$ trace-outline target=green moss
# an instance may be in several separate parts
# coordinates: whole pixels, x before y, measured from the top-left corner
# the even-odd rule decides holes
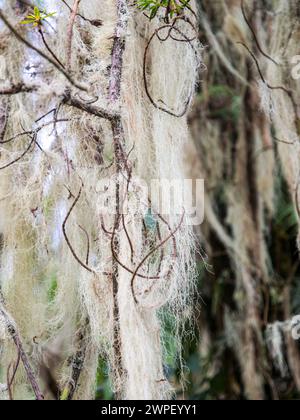
[[[57,278],[55,274],[51,277],[51,279],[50,286],[48,290],[48,298],[49,302],[53,302],[56,296],[58,284],[57,282]]]

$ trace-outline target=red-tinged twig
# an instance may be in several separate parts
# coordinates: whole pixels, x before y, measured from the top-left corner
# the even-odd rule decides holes
[[[67,35],[66,56],[66,62],[67,64],[66,67],[69,72],[71,69],[72,46],[73,38],[74,26],[80,3],[81,0],[74,0],[74,4],[72,9],[68,26],[67,31]]]
[[[98,27],[102,26],[103,22],[99,19],[89,19],[82,15],[83,14],[78,13],[75,15],[79,17],[83,20],[89,23],[93,26]],[[72,8],[69,5],[65,0],[62,0],[62,1],[70,11],[71,12],[72,12]]]
[[[127,266],[119,259],[118,253],[116,247],[116,241],[115,241],[117,233],[117,228],[120,224],[115,223],[114,229],[112,233],[111,242],[111,251],[115,262],[126,271],[131,274],[134,275],[135,273],[135,269],[132,269]],[[149,276],[138,273],[137,272],[135,276],[143,279],[150,280],[158,280],[162,277],[156,276]],[[121,217],[119,214],[119,219],[120,221]],[[107,230],[106,233],[110,233]]]

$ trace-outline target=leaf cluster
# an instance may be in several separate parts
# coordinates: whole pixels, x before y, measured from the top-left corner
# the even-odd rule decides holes
[[[148,17],[151,20],[155,18],[159,12],[163,10],[165,14],[165,19],[171,19],[183,13],[185,9],[190,9],[190,0],[137,0],[137,4],[138,8],[144,11],[149,13]]]
[[[35,6],[34,9],[33,14],[30,14],[20,23],[24,25],[31,24],[35,27],[42,26],[43,22],[44,21],[50,17],[52,17],[56,14],[55,12],[49,13],[44,13],[46,12],[40,10],[39,7]]]

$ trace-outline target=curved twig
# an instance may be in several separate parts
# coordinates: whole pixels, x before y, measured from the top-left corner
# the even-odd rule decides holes
[[[130,236],[126,227],[124,214],[122,214],[122,223],[128,242],[130,247],[131,255],[131,261],[133,264],[134,260],[134,249],[133,244],[131,240]]]
[[[86,265],[89,265],[90,246],[90,240],[89,235],[87,231],[87,230],[80,225],[78,225],[78,226],[84,233],[86,237],[87,241],[87,246],[86,261]]]
[[[253,36],[255,42],[260,53],[266,58],[278,66],[279,65],[272,57],[265,53],[260,45],[259,41],[255,32],[247,16],[244,5],[244,0],[241,0],[241,8],[243,16],[243,17]]]
[[[83,182],[78,193],[78,194],[67,214],[62,225],[62,229],[65,240],[72,254],[75,259],[79,264],[81,266],[85,269],[90,273],[96,274],[94,270],[92,269],[78,257],[70,241],[66,232],[66,225],[71,215],[79,200],[81,196],[83,187]]]
[[[183,110],[177,113],[170,110],[159,105],[153,98],[150,92],[147,79],[147,59],[149,50],[152,43],[156,36],[161,42],[165,42],[170,36],[173,31],[177,32],[183,39],[180,41],[186,42],[189,46],[194,52],[197,58],[197,52],[192,43],[192,40],[187,37],[181,30],[172,24],[166,24],[155,30],[149,39],[145,49],[143,63],[143,73],[144,85],[147,97],[155,108],[174,117],[179,118],[183,117],[186,114],[192,99],[193,92],[192,89],[187,99],[184,104]],[[160,32],[166,29],[170,29],[167,34],[163,39],[160,35]]]
[[[298,106],[296,102],[295,101],[292,90],[288,89],[284,86],[273,86],[268,83],[265,78],[263,74],[258,61],[255,55],[250,49],[247,45],[242,42],[237,42],[237,44],[242,45],[248,52],[251,56],[256,66],[260,77],[264,84],[271,90],[280,90],[287,94],[291,101],[295,113],[297,114],[297,110]]]
[[[1,167],[0,166],[0,170],[2,170],[6,169],[11,166],[18,162],[24,157],[26,156],[26,155],[30,150],[32,146],[36,141],[36,134],[34,134],[28,146],[22,154],[18,157],[12,161],[5,165]]]
[[[80,18],[89,23],[93,26],[98,27],[102,26],[103,22],[99,19],[89,19],[82,15],[83,14],[77,13],[76,12],[76,16],[80,17]],[[72,11],[72,9],[65,0],[62,0],[62,1],[70,11],[71,13]]]
[[[48,44],[46,40],[43,32],[41,28],[39,28],[38,31],[41,36],[43,43],[48,51],[61,67],[65,69],[65,67],[63,63],[62,63],[51,49]]]
[[[163,241],[147,254],[139,264],[137,267],[131,280],[131,288],[135,302],[136,303],[138,303],[134,290],[134,283],[137,276],[138,272],[145,263],[153,254],[167,243],[171,238],[175,236],[175,235],[181,227],[184,220],[185,213],[183,213],[182,217],[179,224],[174,231],[169,234]],[[168,277],[173,268],[172,266],[166,276],[167,277]]]

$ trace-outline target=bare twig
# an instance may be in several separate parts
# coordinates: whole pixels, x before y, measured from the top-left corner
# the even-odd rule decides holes
[[[25,157],[25,156],[30,150],[33,144],[35,143],[36,139],[36,135],[33,135],[30,142],[25,150],[22,154],[12,161],[8,163],[3,166],[0,167],[0,170],[2,170],[6,169],[11,166],[18,162]]]
[[[57,62],[62,68],[65,68],[64,64],[63,64],[52,50],[48,44],[46,40],[43,32],[41,28],[40,27],[38,31],[41,36],[43,43],[48,51]]]
[[[147,61],[149,50],[155,37],[159,39],[162,42],[166,42],[172,35],[173,30],[183,38],[179,40],[173,37],[172,39],[176,41],[186,42],[189,46],[194,52],[197,59],[197,52],[192,43],[193,39],[191,39],[184,34],[180,29],[175,26],[173,21],[173,24],[166,24],[155,30],[149,39],[145,49],[143,63],[143,73],[144,85],[147,96],[150,101],[155,108],[174,117],[179,118],[183,117],[186,114],[192,99],[193,91],[192,89],[187,99],[184,103],[182,111],[176,112],[161,106],[154,100],[150,92],[147,79]],[[163,38],[160,34],[163,30],[168,30],[166,35]]]
[[[284,86],[273,86],[268,83],[265,78],[263,74],[258,61],[255,55],[250,49],[247,45],[241,42],[237,42],[237,44],[242,45],[248,52],[252,58],[255,63],[256,66],[260,77],[264,84],[271,90],[278,90],[282,91],[286,94],[287,94],[291,101],[294,111],[297,117],[297,110],[298,106],[295,100],[292,90],[289,89]]]
[[[139,271],[141,268],[152,255],[166,244],[170,239],[174,237],[181,227],[183,223],[184,219],[185,213],[183,213],[180,222],[174,231],[173,231],[162,241],[147,254],[142,260],[137,267],[135,271],[131,280],[131,287],[133,294],[134,299],[137,304],[138,302],[134,290],[134,283]],[[170,272],[171,269],[172,271],[172,267],[171,267],[166,277],[168,277]]]
[[[67,31],[67,38],[66,55],[66,59],[67,65],[66,67],[69,72],[71,69],[71,61],[72,49],[73,33],[76,16],[77,16],[80,3],[81,0],[74,0],[74,3],[70,17],[70,18]]]
[[[98,27],[102,26],[103,23],[102,22],[100,19],[89,19],[82,15],[83,14],[77,13],[76,16],[80,17],[80,18],[89,23],[93,26]],[[62,1],[70,11],[71,12],[72,12],[72,8],[69,5],[65,0],[62,0]]]
[[[260,53],[266,58],[278,66],[278,63],[270,56],[264,52],[260,44],[257,36],[256,33],[251,24],[250,21],[247,16],[244,5],[244,0],[241,0],[241,8],[243,16],[243,17],[253,36],[255,42]]]
[[[78,194],[67,214],[63,223],[62,228],[63,234],[66,242],[73,256],[78,263],[85,269],[90,273],[96,273],[89,266],[80,259],[77,254],[72,245],[66,232],[66,225],[68,221],[82,194],[83,184],[81,186]]]
[[[13,393],[12,388],[13,384],[18,368],[20,364],[21,356],[20,357],[20,353],[18,350],[18,355],[16,363],[12,363],[8,366],[7,375],[7,386],[10,400],[13,400]],[[13,368],[13,370],[12,374],[10,374],[11,368]]]
[[[0,18],[3,22],[10,30],[15,36],[18,40],[24,44],[29,48],[34,51],[51,64],[61,73],[65,76],[65,77],[72,85],[81,90],[88,91],[87,87],[82,85],[73,79],[71,75],[66,71],[53,59],[46,54],[40,49],[32,44],[17,31],[14,27],[3,14],[2,9],[0,9]]]

